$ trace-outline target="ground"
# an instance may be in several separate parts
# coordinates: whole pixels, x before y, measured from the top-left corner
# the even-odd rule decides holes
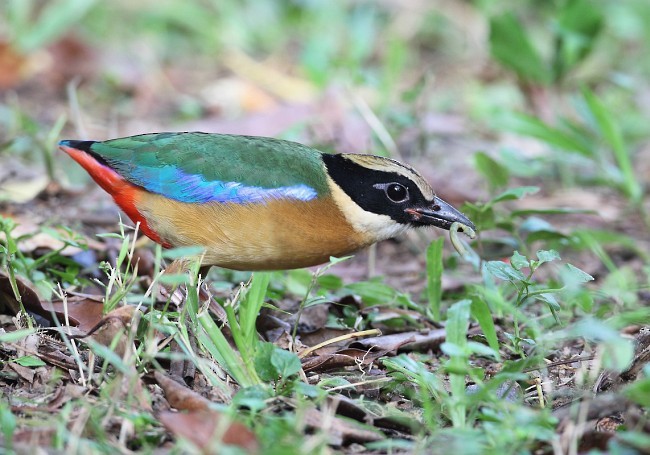
[[[2,451],[60,453],[451,453],[636,453],[650,450],[647,408],[650,404],[650,227],[648,105],[650,67],[645,58],[650,40],[645,25],[650,9],[644,0],[537,2],[282,2],[96,2],[84,0],[14,1],[2,6],[0,42],[0,438]],[[348,259],[305,270],[251,274],[212,268],[206,278],[195,263],[181,270],[174,261],[189,252],[163,249],[134,231],[132,223],[56,144],[61,139],[104,139],[154,131],[198,131],[281,137],[330,151],[380,154],[407,162],[420,171],[443,199],[464,210],[480,231],[463,255],[452,248],[446,231],[425,229],[379,244]]]

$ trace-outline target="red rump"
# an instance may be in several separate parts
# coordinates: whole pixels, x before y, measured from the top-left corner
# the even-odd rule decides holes
[[[83,151],[67,146],[62,145],[60,148],[78,162],[105,191],[111,195],[117,204],[129,217],[135,223],[140,223],[140,229],[143,233],[156,242],[167,248],[172,247],[169,243],[162,241],[157,233],[150,228],[146,220],[138,210],[136,205],[144,190],[137,186],[127,181],[111,168],[100,163],[87,153]]]

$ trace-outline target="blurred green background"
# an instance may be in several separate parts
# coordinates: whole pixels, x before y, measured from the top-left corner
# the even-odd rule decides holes
[[[400,394],[412,400],[401,422],[412,422],[410,435],[394,446],[426,451],[442,440],[449,453],[531,453],[543,446],[547,454],[565,442],[549,409],[504,399],[494,390],[509,380],[527,381],[530,366],[584,352],[607,359],[588,373],[572,371],[571,382],[559,377],[545,378],[559,388],[578,386],[590,391],[602,366],[623,369],[615,360],[632,357],[632,345],[622,331],[648,323],[650,277],[650,57],[650,2],[646,0],[282,0],[4,0],[0,5],[0,212],[5,239],[19,225],[33,223],[31,234],[13,232],[25,244],[52,223],[88,230],[88,213],[103,214],[94,231],[115,230],[115,206],[70,159],[55,149],[58,139],[101,139],[155,131],[199,131],[272,136],[303,142],[330,151],[372,153],[406,160],[423,173],[443,199],[463,208],[481,231],[470,259],[442,251],[442,242],[428,243],[433,234],[378,246],[379,254],[338,264],[322,278],[303,270],[273,275],[269,294],[277,301],[324,303],[354,295],[360,304],[342,311],[337,323],[363,329],[381,325],[381,311],[388,311],[383,328],[433,327],[428,321],[452,320],[451,344],[440,356],[417,352],[385,360],[382,368],[393,382],[380,389],[382,398]],[[97,255],[86,270],[60,252],[77,240],[66,237],[62,248],[42,255],[13,246],[18,259],[0,253],[0,265],[52,294],[55,282],[81,286],[109,248],[99,241],[92,248]],[[281,418],[264,408],[272,399],[249,397],[255,411],[235,403],[229,408],[252,428],[267,450],[291,447],[306,434],[301,417]],[[268,394],[324,398],[327,385],[312,389],[294,376]],[[650,373],[646,364],[644,377],[624,392],[647,413]],[[650,442],[640,429],[618,436],[632,446],[649,451]],[[135,279],[113,294],[114,302],[142,297]],[[144,410],[139,424],[156,435],[165,432]],[[467,343],[469,320],[478,323],[486,338]],[[248,278],[219,271],[222,290]],[[128,447],[157,447],[158,442],[143,435]],[[465,392],[466,375],[482,388],[480,394]],[[384,278],[366,281],[367,263]],[[0,405],[0,420],[12,412]],[[66,192],[81,187],[93,191]]]
[[[564,184],[606,182],[638,204],[641,196],[639,180],[647,176],[647,168],[631,172],[647,137],[648,52],[650,9],[645,0],[469,1],[179,1],[7,0],[0,7],[0,137],[4,160],[8,153],[30,163],[43,163],[42,154],[51,176],[54,168],[47,161],[59,132],[96,139],[160,130],[199,130],[279,136],[341,150],[398,155],[423,155],[442,161],[443,173],[465,173],[473,151],[485,149],[514,175],[559,173]]]

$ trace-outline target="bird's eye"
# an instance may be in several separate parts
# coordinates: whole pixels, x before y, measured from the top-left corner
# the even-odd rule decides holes
[[[405,186],[398,183],[390,183],[385,186],[384,190],[386,195],[392,202],[399,203],[406,201],[409,197],[409,193],[407,188]]]

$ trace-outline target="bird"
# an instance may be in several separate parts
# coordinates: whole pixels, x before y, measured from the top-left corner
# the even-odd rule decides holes
[[[167,248],[199,246],[204,250],[200,265],[248,271],[297,269],[326,263],[333,257],[347,256],[376,242],[394,237],[410,229],[431,226],[449,230],[454,221],[475,230],[474,224],[461,212],[437,196],[429,183],[414,168],[393,159],[370,154],[328,153],[294,142],[274,138],[195,132],[159,132],[100,141],[86,140],[61,140],[58,147],[80,164],[142,231],[149,238]]]

